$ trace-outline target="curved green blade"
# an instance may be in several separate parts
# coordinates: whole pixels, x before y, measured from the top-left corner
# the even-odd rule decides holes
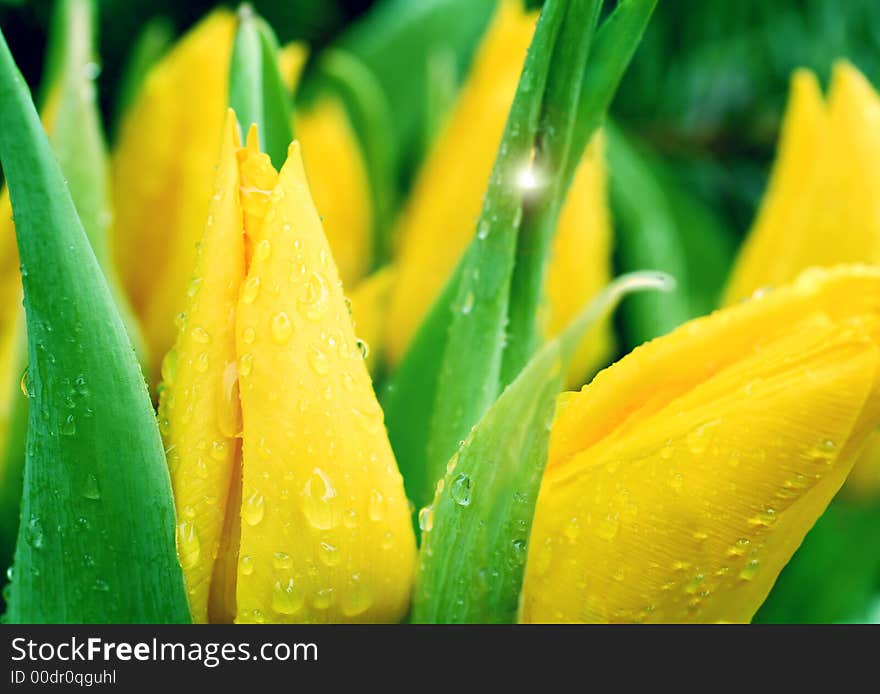
[[[24,81],[13,60],[4,37],[0,33],[0,158],[13,205],[23,282],[28,336],[30,401],[22,513],[7,620],[14,622],[189,622],[187,602],[174,544],[174,509],[161,440],[143,377],[110,291],[87,238]]]

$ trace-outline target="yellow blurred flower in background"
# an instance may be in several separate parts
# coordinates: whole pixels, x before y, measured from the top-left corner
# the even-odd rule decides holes
[[[563,399],[553,427],[548,464],[537,503],[521,603],[522,622],[747,622],[764,600],[779,573],[846,478],[856,456],[880,416],[880,269],[855,266],[805,272],[794,284],[686,324],[670,334],[643,345],[600,374],[588,387]]]

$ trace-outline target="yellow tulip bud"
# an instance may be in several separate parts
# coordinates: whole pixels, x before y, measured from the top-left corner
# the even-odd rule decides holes
[[[670,334],[643,345],[596,377],[590,385],[562,401],[553,427],[548,463],[537,503],[521,604],[523,622],[749,622],[783,567],[846,478],[857,453],[880,420],[880,269],[862,266],[807,271],[793,284],[686,324]]]
[[[475,57],[469,75],[451,115],[417,177],[394,236],[400,241],[396,254],[397,278],[392,298],[386,336],[386,356],[392,365],[399,363],[409,343],[474,234],[477,219],[537,17],[516,0],[503,0]],[[605,191],[605,172],[602,143],[594,142],[588,149],[576,173],[561,215],[544,286],[549,305],[544,320],[548,337],[557,333],[610,279],[610,228]],[[572,368],[572,377],[579,382],[607,356],[611,340],[607,323],[589,334]]]
[[[178,549],[196,621],[278,622],[397,621],[406,613],[415,560],[415,542],[402,483],[341,288],[341,283],[307,185],[298,141],[290,146],[287,161],[278,174],[257,147],[255,129],[242,149],[237,140],[234,113],[229,112],[215,190],[175,348],[165,361],[160,399],[160,424],[167,448],[178,514]]]

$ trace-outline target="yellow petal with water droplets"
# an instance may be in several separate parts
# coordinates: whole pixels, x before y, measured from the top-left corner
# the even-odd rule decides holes
[[[252,298],[242,294],[237,316],[240,384],[244,427],[240,557],[237,584],[237,622],[282,621],[286,622],[397,621],[406,613],[413,574],[415,543],[402,482],[383,426],[383,418],[358,347],[338,275],[307,185],[298,142],[293,143],[272,195],[258,244],[266,244],[264,253],[255,250],[246,281],[259,280],[260,290]]]
[[[419,172],[395,233],[397,276],[386,332],[386,358],[392,366],[399,362],[411,340],[475,232],[476,223],[537,17],[517,0],[505,0],[500,2],[452,113]],[[581,162],[560,217],[545,284],[548,306],[545,322],[549,335],[556,334],[593,294],[607,284],[610,264],[609,230],[604,166],[597,152],[602,145],[592,145]],[[589,334],[571,369],[572,380],[580,382],[607,352],[610,338],[606,325]]]
[[[793,285],[689,323],[669,335],[646,344],[598,375],[594,382],[566,400],[554,425],[548,467],[538,500],[523,591],[521,620],[535,622],[579,621],[748,622],[769,591],[778,574],[849,473],[856,453],[880,419],[880,270],[861,266],[806,273]]]
[[[333,97],[324,97],[307,110],[298,114],[295,125],[297,137],[301,143],[309,185],[315,205],[322,219],[323,227],[344,285],[347,289],[354,288],[372,266],[374,219],[370,185],[361,147],[342,101]]]
[[[163,361],[159,416],[169,464],[177,513],[177,543],[194,621],[205,622],[216,614],[234,615],[234,608],[220,604],[209,606],[212,577],[220,547],[229,493],[235,467],[240,465],[241,414],[237,382],[235,340],[235,311],[245,271],[242,211],[239,199],[238,137],[234,114],[227,115],[213,199],[209,194],[210,205],[190,284],[185,293],[185,316],[180,323],[176,344]]]
[[[370,374],[374,373],[380,362],[388,306],[394,284],[395,272],[393,266],[386,266],[358,284],[350,296],[351,311],[356,333],[361,343],[361,348]]]
[[[589,302],[610,282],[611,230],[610,215],[607,202],[607,174],[604,156],[605,150],[604,134],[600,131],[589,144],[585,154],[577,168],[554,237],[546,278],[546,312],[545,334],[548,338],[559,334]],[[585,334],[569,368],[567,383],[573,387],[581,385],[611,354],[613,343],[610,319],[598,323]]]
[[[175,339],[174,317],[182,310],[186,289],[195,260],[195,249],[207,216],[227,99],[228,69],[235,23],[232,13],[217,10],[201,22],[150,70],[136,99],[121,121],[118,141],[112,156],[112,181],[115,216],[112,245],[122,281],[143,327],[151,355],[165,355]],[[154,364],[149,379],[152,384],[158,380],[158,364]]]

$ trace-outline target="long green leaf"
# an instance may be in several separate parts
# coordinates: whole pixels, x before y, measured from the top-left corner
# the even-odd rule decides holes
[[[146,386],[127,335],[24,82],[0,32],[0,158],[12,201],[21,263],[28,336],[30,402],[22,513],[7,620],[14,622],[182,622],[190,619],[174,543],[174,510],[161,441]]]
[[[58,70],[50,70],[43,82],[47,100],[45,107],[55,111],[49,128],[51,145],[64,175],[79,216],[97,259],[106,278],[131,340],[142,363],[147,363],[146,345],[136,318],[119,280],[109,252],[108,240],[112,216],[109,192],[109,164],[98,107],[94,80],[99,69],[94,50],[94,16],[92,0],[61,0],[56,7],[49,53],[59,56],[61,62]],[[47,101],[57,99],[54,106]]]
[[[550,429],[566,368],[584,332],[618,303],[625,294],[639,290],[669,288],[669,277],[647,272],[623,276],[613,283],[557,338],[544,345],[484,415],[450,462],[431,505],[420,513],[420,524],[423,531],[413,615],[413,621],[436,623],[509,623],[515,621],[535,503],[547,457]]]
[[[568,0],[547,0],[539,19],[496,158],[475,236],[405,355],[402,366],[386,388],[383,401],[389,432],[411,498],[420,506],[428,502],[445,464],[468,432],[497,396],[508,304],[508,295],[525,192],[515,179],[534,146],[553,49],[568,7]],[[420,487],[413,487],[413,480],[422,480]]]
[[[293,137],[291,108],[287,91],[280,73],[277,57],[279,48],[277,40],[268,24],[255,14],[250,5],[244,3],[238,11],[238,24],[230,66],[229,104],[235,110],[238,121],[245,129],[252,124],[257,125],[262,150],[267,153],[276,169],[280,169],[287,157],[287,149]]]
[[[546,184],[549,190],[526,207],[518,242],[517,259],[511,288],[510,317],[501,380],[502,385],[510,383],[534,352],[540,340],[537,316],[541,302],[549,251],[561,209],[575,172],[587,143],[602,121],[626,69],[639,43],[656,4],[656,0],[623,0],[596,32],[595,42],[577,41],[578,32],[585,32],[595,19],[585,15],[586,9],[573,6],[571,19],[566,25],[570,34],[561,37],[558,45],[559,57],[555,61],[547,96],[540,149],[536,158],[534,180],[540,184],[544,171],[554,172]],[[586,68],[587,53],[576,53],[579,45],[589,50],[589,64]],[[600,3],[593,3],[597,12]],[[650,263],[640,267],[654,267]]]

